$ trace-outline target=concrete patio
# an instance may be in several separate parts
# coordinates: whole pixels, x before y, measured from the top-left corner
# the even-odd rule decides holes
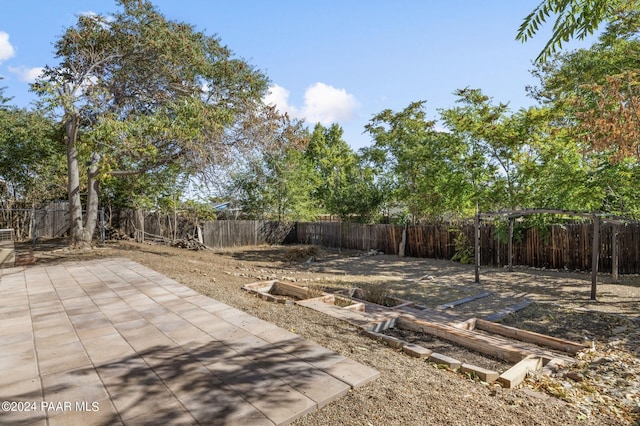
[[[165,276],[129,260],[119,258],[0,269],[0,424],[84,425],[113,424],[286,424],[379,377],[378,372],[301,338],[297,335],[200,294]]]

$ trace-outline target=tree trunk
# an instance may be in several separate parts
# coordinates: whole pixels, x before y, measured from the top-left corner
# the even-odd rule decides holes
[[[65,128],[65,140],[68,175],[68,189],[69,211],[70,228],[69,229],[69,245],[73,247],[79,247],[84,246],[84,229],[82,217],[82,205],[80,195],[80,186],[78,150],[76,145],[78,125],[78,115],[72,113],[66,120],[64,124]]]
[[[76,248],[90,247],[97,222],[98,216],[99,194],[98,166],[100,159],[100,155],[96,153],[92,154],[87,172],[88,178],[87,208],[86,217],[83,221],[83,208],[80,195],[80,177],[79,154],[77,146],[77,137],[79,118],[77,112],[71,112],[65,122],[65,141],[68,171],[68,189],[70,228],[69,246]]]
[[[87,246],[91,244],[97,223],[99,202],[99,192],[98,167],[100,159],[100,155],[96,153],[92,153],[88,171],[88,183],[87,206],[87,211],[84,224],[83,237],[83,244]]]

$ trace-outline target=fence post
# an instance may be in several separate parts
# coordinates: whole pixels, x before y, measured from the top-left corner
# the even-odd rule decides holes
[[[35,214],[36,216],[36,210],[34,205],[32,208],[32,250],[35,250],[36,246],[37,235],[36,234],[37,229],[36,226],[36,219]]]
[[[513,245],[514,223],[514,218],[510,216],[509,221],[509,231],[508,252],[508,258],[509,272],[513,272]]]
[[[591,267],[592,271],[591,299],[592,300],[596,300],[597,278],[599,260],[600,244],[600,218],[594,214],[593,217],[593,227],[592,250],[592,263]]]
[[[101,230],[100,228],[101,233],[100,236],[101,240],[101,244],[104,244],[105,242],[105,223],[104,208],[101,208],[100,211],[100,220]]]
[[[480,216],[478,212],[474,219],[474,237],[475,243],[474,241],[475,251],[475,284],[480,282],[479,270],[480,262]]]
[[[619,274],[619,253],[618,230],[618,225],[614,224],[613,226],[611,239],[612,237],[612,279],[614,283],[618,283],[619,279],[618,272]]]

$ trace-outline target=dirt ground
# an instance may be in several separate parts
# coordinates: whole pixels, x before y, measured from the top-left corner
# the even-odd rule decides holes
[[[619,284],[613,284],[607,275],[600,276],[597,301],[590,301],[590,274],[521,269],[514,271],[481,269],[481,284],[473,283],[473,267],[443,260],[407,258],[318,249],[315,257],[287,260],[291,247],[271,246],[216,250],[193,251],[157,245],[120,241],[78,253],[55,245],[39,245],[36,252],[37,262],[57,262],[72,259],[116,256],[129,258],[164,274],[206,295],[287,329],[330,349],[381,371],[379,379],[296,421],[300,425],[595,425],[640,424],[640,276],[623,276]],[[331,290],[384,285],[392,295],[458,316],[463,320],[473,317],[482,318],[525,301],[533,302],[525,308],[504,318],[501,323],[576,341],[594,341],[594,350],[578,353],[576,364],[556,377],[534,376],[515,389],[504,389],[405,355],[363,335],[354,326],[301,306],[270,303],[241,290],[243,283],[274,279]],[[437,345],[437,351],[476,364],[484,362],[487,367],[502,371],[510,366],[432,337],[412,334],[403,337],[426,345]],[[484,293],[491,295],[449,308],[440,305]]]

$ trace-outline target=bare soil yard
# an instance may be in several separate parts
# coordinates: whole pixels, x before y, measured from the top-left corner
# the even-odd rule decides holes
[[[512,273],[501,270],[481,270],[481,284],[473,284],[473,267],[448,261],[379,255],[362,257],[362,253],[319,250],[313,261],[308,258],[289,260],[290,247],[250,247],[221,250],[190,251],[158,245],[115,242],[86,252],[74,252],[59,248],[42,246],[36,253],[37,262],[58,262],[67,258],[126,257],[152,268],[206,295],[287,329],[341,354],[377,369],[383,374],[378,380],[298,420],[299,425],[597,425],[640,424],[640,278],[623,276],[619,284],[607,283],[608,277],[602,276],[597,302],[589,301],[590,274],[520,269]],[[356,327],[301,306],[270,303],[240,290],[243,284],[268,279],[276,279],[328,290],[384,285],[391,295],[414,301],[431,308],[486,292],[492,295],[443,310],[464,320],[473,317],[482,318],[525,300],[533,301],[527,308],[503,318],[505,324],[576,341],[595,340],[595,349],[578,354],[576,365],[556,377],[531,376],[517,389],[503,389],[498,385],[490,385],[411,357],[362,335]],[[406,339],[438,346],[438,352],[468,359],[477,364],[487,361],[487,368],[505,369],[504,363],[427,336],[407,334]]]

